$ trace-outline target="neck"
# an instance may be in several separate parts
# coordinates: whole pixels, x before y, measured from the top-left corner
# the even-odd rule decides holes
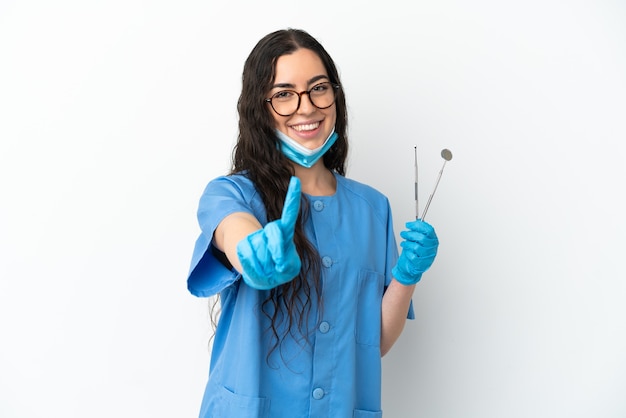
[[[312,196],[329,196],[335,194],[336,190],[336,180],[334,175],[330,170],[325,167],[322,158],[314,165],[310,169],[293,163],[295,174],[300,180],[302,192]]]

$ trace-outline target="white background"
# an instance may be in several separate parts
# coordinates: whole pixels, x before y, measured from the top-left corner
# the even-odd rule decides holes
[[[1,1],[0,19],[0,418],[196,417],[208,371],[208,302],[186,293],[186,274],[198,228],[194,213],[206,181],[229,170],[231,150],[236,137],[236,108],[243,62],[255,43],[266,33],[289,26],[306,29],[324,44],[339,66],[349,104],[351,149],[348,176],[377,187],[391,198],[397,233],[413,215],[413,146],[419,146],[421,179],[420,198],[425,203],[443,162],[439,151],[448,147],[455,156],[447,166],[426,219],[436,227],[441,243],[438,259],[417,288],[414,299],[417,317],[384,361],[383,408],[387,417],[468,418],[626,417],[626,288],[625,259],[626,5],[620,1],[384,1],[380,7],[357,1],[275,2],[139,1]]]

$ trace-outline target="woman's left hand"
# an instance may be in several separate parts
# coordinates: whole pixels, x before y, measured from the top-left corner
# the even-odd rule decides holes
[[[406,223],[407,230],[401,232],[400,235],[405,240],[400,244],[403,249],[396,265],[392,270],[393,277],[402,284],[407,285],[412,285],[417,283],[421,278],[422,274],[431,267],[437,253],[439,242],[434,229],[430,224],[420,220],[410,222]]]

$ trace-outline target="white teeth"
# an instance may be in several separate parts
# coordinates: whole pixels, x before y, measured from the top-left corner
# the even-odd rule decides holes
[[[320,124],[317,121],[317,123],[302,125],[296,125],[292,126],[293,129],[300,132],[302,131],[306,131],[313,130],[318,128]]]

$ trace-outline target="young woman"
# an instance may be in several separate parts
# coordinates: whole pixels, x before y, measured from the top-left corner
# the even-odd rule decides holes
[[[200,200],[198,218],[202,233],[196,244],[187,286],[192,294],[203,297],[219,294],[221,310],[213,344],[209,377],[199,417],[237,418],[246,417],[294,418],[299,417],[381,417],[381,356],[386,354],[399,336],[407,318],[412,318],[411,298],[415,285],[434,260],[439,243],[433,227],[419,220],[407,223],[400,258],[395,240],[390,206],[386,197],[374,189],[345,177],[345,162],[348,150],[346,105],[336,65],[322,46],[305,31],[291,29],[272,32],[257,43],[245,63],[238,106],[239,130],[231,174],[211,180]]]

